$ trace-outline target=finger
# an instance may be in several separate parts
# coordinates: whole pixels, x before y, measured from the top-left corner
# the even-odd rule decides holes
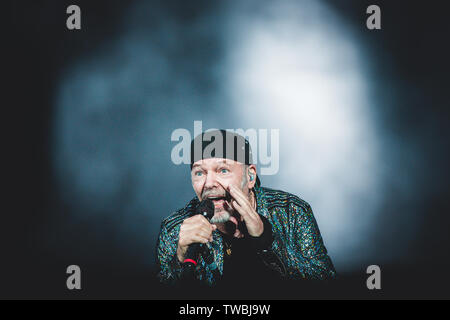
[[[251,213],[250,213],[241,207],[238,203],[234,201],[233,205],[235,206],[236,210],[240,215],[240,220],[244,222],[250,234],[254,234],[250,231],[253,230],[259,230],[259,226],[261,222],[259,217],[257,213],[255,214],[252,210]]]
[[[219,177],[215,178],[224,188],[224,189],[228,191],[234,199],[238,201],[238,202],[241,206],[245,206],[247,203],[249,207],[250,205],[246,196],[245,196],[240,189],[224,181]]]
[[[214,229],[212,225],[211,224],[207,225],[200,226],[197,224],[189,224],[191,225],[181,226],[184,227],[180,229],[180,236],[184,239],[188,238],[192,238],[194,236],[200,236],[206,238],[210,238]]]
[[[232,208],[236,210],[237,211],[239,212],[237,213],[241,213],[242,209],[242,208],[236,200],[232,199],[231,202],[231,204]]]
[[[226,190],[230,189],[229,188],[229,183],[223,180],[219,177],[217,175],[216,179],[217,183],[218,181],[220,185]]]
[[[249,221],[254,220],[254,216],[244,207],[240,205],[237,201],[233,200],[232,203],[234,209],[238,212],[240,216],[240,220],[248,222]]]
[[[235,194],[237,193],[231,193],[233,198],[232,202],[233,201],[236,202],[238,206],[241,210],[236,209],[241,215],[245,217],[245,216],[254,217],[254,211],[250,203],[245,197],[246,196]]]
[[[193,238],[198,238],[209,239],[211,237],[212,233],[210,230],[206,230],[200,229],[201,230],[196,230],[190,234],[190,237]]]
[[[209,242],[210,237],[206,235],[202,234],[192,233],[191,231],[191,233],[183,235],[182,238],[180,235],[179,244],[183,246],[188,246],[194,243],[205,243]]]
[[[200,236],[195,236],[191,238],[193,244],[194,243],[201,243],[205,244],[209,242],[209,238]]]
[[[216,179],[222,186],[226,190],[229,192],[230,192],[231,196],[238,201],[241,206],[245,205],[247,201],[248,205],[250,205],[250,204],[240,189],[227,182],[226,182],[219,177],[216,178]]]
[[[241,206],[239,204],[236,200],[232,200],[231,204],[234,209],[238,212],[240,216],[240,220],[243,221],[247,221],[251,218],[246,210]]]
[[[233,187],[230,193],[233,192],[234,196],[234,199],[238,201],[239,204],[248,214],[250,216],[254,219],[257,219],[258,215],[257,211],[255,209],[251,203],[250,199],[242,192],[239,188]]]
[[[238,201],[238,203],[242,206],[250,205],[250,203],[248,200],[248,199],[241,190],[236,187],[232,185],[230,185],[230,193],[233,198]]]
[[[198,215],[191,218],[188,218],[192,220],[187,221],[188,219],[186,219],[186,230],[191,230],[201,228],[203,228],[211,230],[213,229],[212,224],[204,217],[200,215]]]
[[[202,229],[206,229],[204,230],[210,229],[212,228],[207,225],[202,223],[203,222],[194,221],[193,222],[187,223],[181,226],[181,230],[184,232],[189,233],[195,233],[197,230]]]
[[[197,230],[203,234],[207,235],[208,237],[213,234],[212,233],[214,229],[213,229],[212,225],[209,226],[200,228],[200,229]]]
[[[208,220],[202,215],[200,214],[198,214],[192,217],[193,218],[195,219],[191,220],[197,223],[199,223],[203,225],[208,225],[210,224]]]

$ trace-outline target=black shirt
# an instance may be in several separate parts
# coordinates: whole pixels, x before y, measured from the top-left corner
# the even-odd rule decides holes
[[[253,237],[249,235],[243,223],[238,227],[243,231],[244,238],[235,238],[226,234],[222,234],[224,255],[223,275],[218,285],[235,296],[236,293],[245,293],[249,291],[256,291],[266,286],[269,280],[273,280],[276,276],[271,269],[266,266],[261,258],[260,254],[265,250],[270,248],[273,240],[272,227],[269,221],[264,217],[260,215],[264,225],[264,230],[260,237]]]

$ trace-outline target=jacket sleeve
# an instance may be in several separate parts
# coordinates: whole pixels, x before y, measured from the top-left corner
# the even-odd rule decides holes
[[[336,271],[324,245],[317,223],[315,219],[310,205],[300,199],[301,203],[291,203],[290,207],[291,221],[293,221],[293,239],[291,257],[293,264],[290,265],[289,275],[298,278],[298,276],[305,279],[314,279],[321,280],[332,279],[336,277]]]
[[[175,226],[169,230],[167,228],[163,221],[157,243],[157,258],[158,272],[157,276],[161,283],[170,284],[174,284],[180,279],[182,272],[182,266],[178,259],[176,254],[178,245],[178,241],[180,229],[180,224]]]
[[[263,233],[258,237],[253,237],[249,235],[248,236],[248,240],[251,246],[251,248],[257,252],[259,252],[266,249],[270,249],[272,245],[273,239],[272,226],[268,220],[268,219],[261,215],[259,215],[262,221],[264,226]]]

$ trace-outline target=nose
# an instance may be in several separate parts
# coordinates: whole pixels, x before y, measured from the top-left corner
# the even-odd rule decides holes
[[[205,189],[209,189],[216,188],[218,187],[218,183],[216,179],[216,175],[215,172],[211,171],[207,173],[206,179],[204,187]]]

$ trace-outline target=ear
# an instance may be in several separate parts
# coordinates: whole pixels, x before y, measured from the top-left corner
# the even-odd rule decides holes
[[[256,182],[257,173],[256,170],[256,166],[253,164],[248,166],[247,171],[248,188],[251,189],[255,186]]]

